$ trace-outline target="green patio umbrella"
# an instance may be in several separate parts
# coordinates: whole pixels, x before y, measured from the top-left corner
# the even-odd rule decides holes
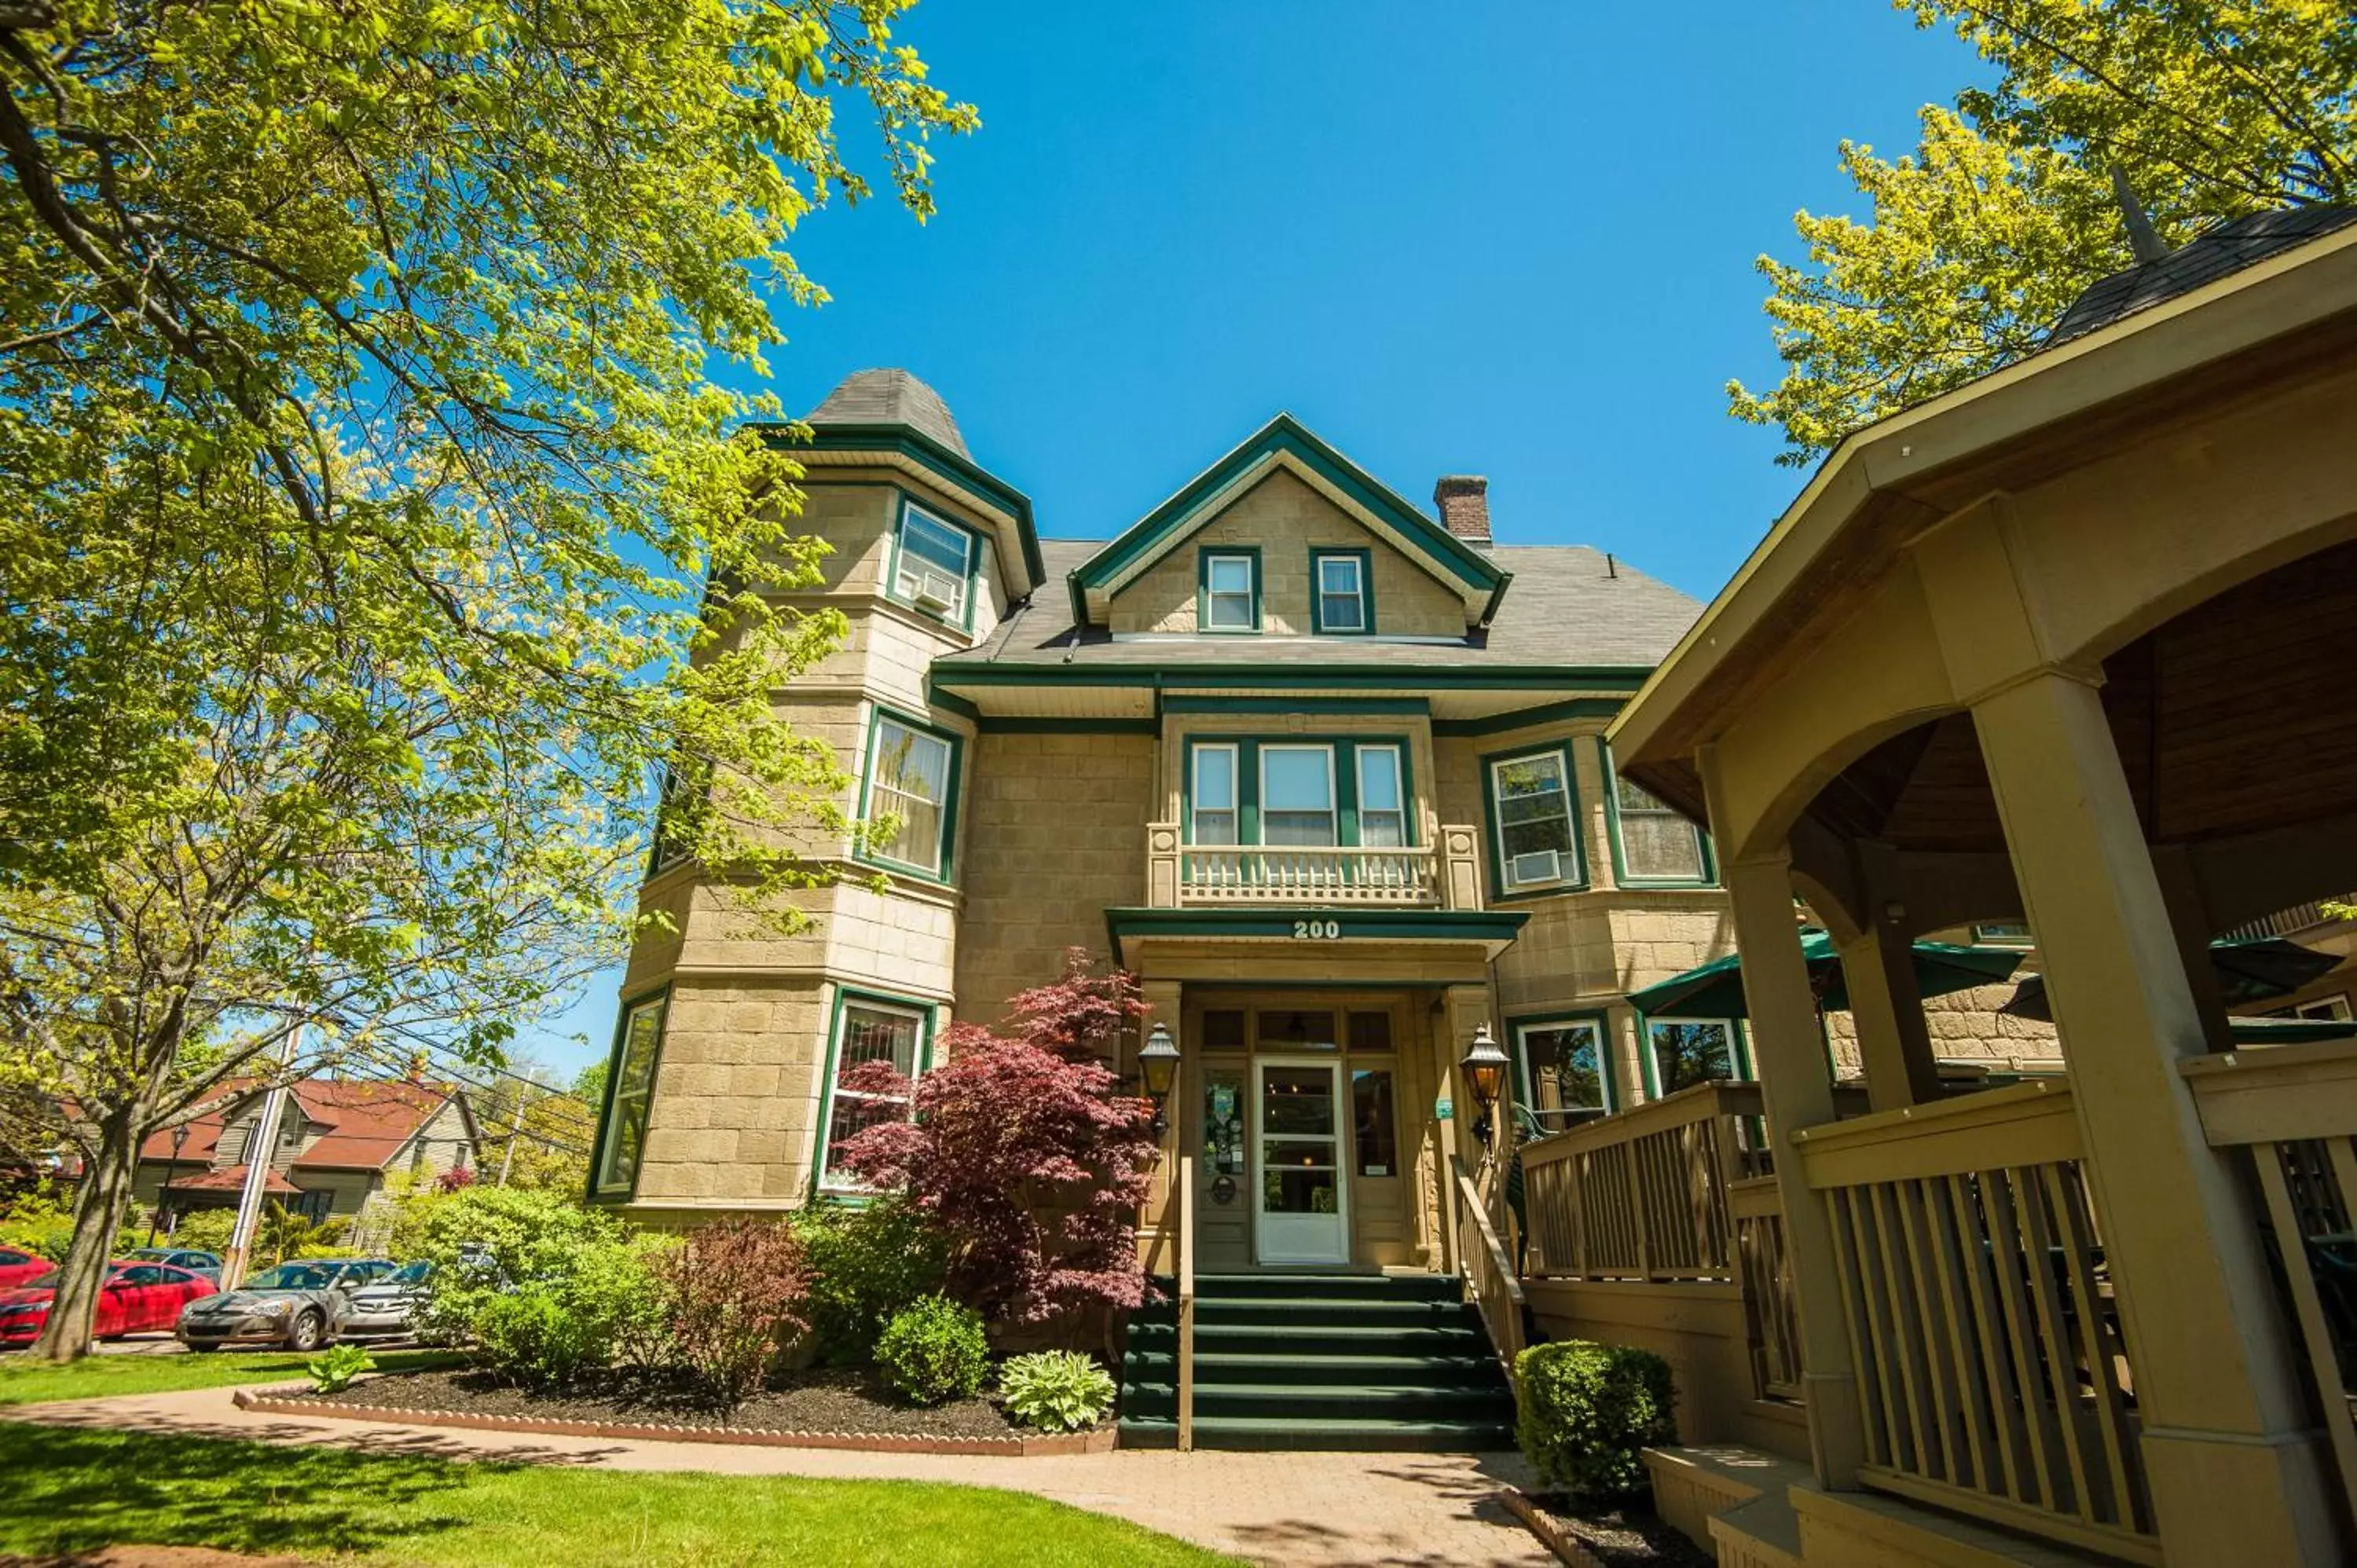
[[[2280,938],[2220,939],[2210,943],[2211,962],[2223,1004],[2231,1008],[2291,994],[2333,969],[2341,961],[2340,955],[2319,951]],[[2027,978],[2011,999],[1999,1010],[2008,1015],[2051,1022],[2051,1012],[2041,976]]]
[[[1715,961],[1628,995],[1628,1000],[1647,1015],[1715,1019],[1749,1017],[1738,953]],[[1930,941],[1913,943],[1913,965],[1920,994],[1930,997],[2008,980],[2025,955],[2016,950],[1975,948]],[[1801,938],[1812,985],[1822,1010],[1846,1011],[1848,1004],[1838,954],[1829,935],[1822,929],[1804,929]]]

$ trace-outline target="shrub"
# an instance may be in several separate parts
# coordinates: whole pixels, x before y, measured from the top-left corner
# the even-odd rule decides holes
[[[175,1247],[210,1251],[218,1255],[225,1253],[231,1240],[236,1214],[231,1208],[206,1208],[185,1213],[178,1219],[170,1236],[169,1244]]]
[[[1071,1351],[1046,1351],[1013,1357],[1000,1368],[1001,1394],[1007,1410],[1026,1425],[1050,1432],[1072,1431],[1094,1425],[1111,1407],[1117,1392],[1114,1379],[1090,1357]]]
[[[716,1402],[731,1409],[761,1387],[770,1368],[789,1340],[807,1326],[805,1313],[811,1272],[801,1240],[788,1224],[747,1219],[701,1228],[657,1263],[672,1356]]]
[[[376,1364],[365,1348],[353,1344],[341,1344],[307,1360],[306,1369],[315,1391],[321,1393],[338,1393],[348,1388],[359,1375],[375,1369]]]
[[[17,1197],[0,1216],[0,1243],[61,1263],[71,1242],[75,1222],[73,1202],[69,1196],[59,1194],[45,1181]],[[145,1245],[145,1228],[127,1219],[118,1231],[114,1249],[117,1254]]]
[[[892,1316],[877,1343],[876,1363],[891,1387],[916,1403],[931,1405],[978,1393],[988,1370],[988,1347],[982,1317],[974,1309],[936,1294],[917,1302]]]
[[[1673,1412],[1674,1391],[1669,1363],[1651,1352],[1584,1341],[1560,1341],[1532,1347],[1516,1358],[1514,1371],[1520,1407],[1516,1437],[1524,1455],[1545,1480],[1585,1500],[1608,1501],[1644,1489],[1641,1448],[1676,1442]]]
[[[810,1346],[819,1360],[837,1364],[867,1362],[885,1326],[900,1309],[940,1290],[945,1268],[942,1238],[912,1206],[894,1198],[880,1198],[863,1206],[823,1205],[802,1209],[794,1221],[813,1274],[808,1301]]]

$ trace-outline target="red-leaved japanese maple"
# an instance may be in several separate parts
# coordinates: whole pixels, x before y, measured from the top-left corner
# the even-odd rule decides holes
[[[1135,973],[1117,968],[1098,974],[1088,949],[1076,946],[1065,950],[1063,974],[1057,982],[1018,993],[1010,999],[1001,1029],[1010,1037],[1071,1059],[1110,1059],[1116,1057],[1119,1041],[1139,1025],[1149,1009],[1142,1000],[1140,983]]]
[[[949,1249],[945,1289],[999,1324],[1032,1324],[1091,1305],[1134,1310],[1144,1299],[1145,1279],[1132,1235],[1136,1208],[1147,1195],[1157,1149],[1148,1101],[1120,1092],[1115,1074],[1094,1058],[1143,1013],[1133,977],[1089,975],[1083,956],[1061,983],[1017,998],[1024,1039],[1007,1039],[978,1026],[957,1024],[943,1037],[947,1060],[911,1085],[886,1062],[865,1063],[845,1078],[845,1087],[863,1092],[914,1096],[914,1120],[871,1126],[844,1142],[835,1157],[866,1184],[899,1190],[938,1228]]]

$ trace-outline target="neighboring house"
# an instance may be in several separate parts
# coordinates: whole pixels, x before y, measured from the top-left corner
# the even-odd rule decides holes
[[[1448,1270],[1448,1162],[1473,1118],[1454,1067],[1484,1023],[1517,1058],[1515,1094],[1560,1120],[1641,1102],[1658,1080],[1656,1045],[1746,1071],[1741,1031],[1719,1020],[1641,1020],[1623,993],[1729,950],[1730,926],[1707,840],[1614,770],[1600,732],[1695,618],[1695,601],[1595,549],[1496,542],[1482,478],[1442,478],[1427,513],[1286,415],[1275,418],[1111,540],[1039,539],[1027,499],[974,460],[941,398],[904,371],[864,371],[811,414],[800,526],[831,543],[823,587],[789,601],[841,609],[851,626],[842,649],[780,693],[780,710],[801,732],[828,739],[859,781],[845,806],[899,818],[899,832],[850,867],[865,878],[802,897],[816,924],[792,940],[765,939],[719,907],[694,864],[657,857],[641,897],[674,931],[641,939],[629,965],[591,1195],[653,1223],[794,1206],[856,1188],[834,1155],[851,1131],[906,1109],[846,1091],[846,1070],[877,1057],[922,1069],[950,1021],[996,1022],[1010,993],[1056,977],[1066,948],[1082,946],[1135,970],[1185,1058],[1171,1116],[1197,1163],[1198,1265],[1226,1273],[1288,1263]],[[1535,495],[1524,526],[1562,532],[1564,499]],[[1282,1133],[1268,1107],[1277,1095],[1319,1107]],[[1150,1248],[1171,1217],[1144,1216]]]
[[[284,1104],[277,1144],[264,1182],[267,1197],[313,1220],[355,1217],[393,1176],[415,1170],[434,1174],[479,1164],[479,1137],[467,1095],[454,1085],[314,1078],[294,1084]],[[137,1203],[181,1211],[235,1205],[242,1190],[262,1098],[235,1099],[221,1111],[191,1122],[176,1153],[173,1133],[154,1133],[143,1145],[135,1194]]]

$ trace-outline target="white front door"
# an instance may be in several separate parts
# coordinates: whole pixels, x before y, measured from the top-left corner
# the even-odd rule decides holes
[[[1340,1106],[1340,1064],[1337,1059],[1263,1058],[1254,1062],[1254,1107],[1259,1193],[1255,1219],[1255,1257],[1262,1263],[1349,1263],[1351,1251]]]

